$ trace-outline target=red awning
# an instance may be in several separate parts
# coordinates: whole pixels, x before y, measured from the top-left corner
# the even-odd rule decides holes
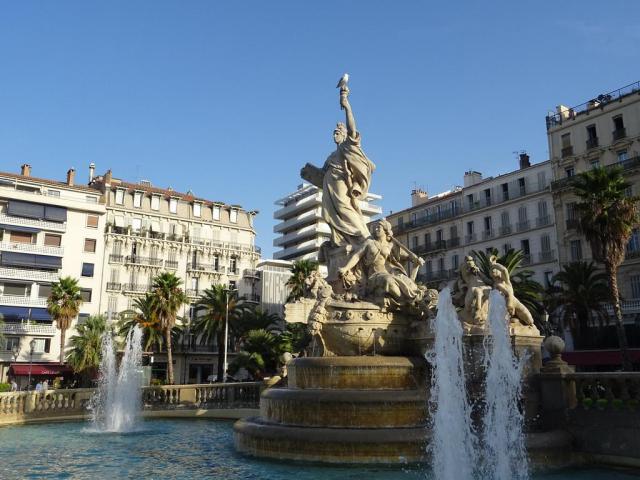
[[[61,376],[72,372],[72,369],[65,365],[53,364],[29,364],[19,363],[21,364],[14,363],[10,364],[9,373],[10,375],[21,376],[28,376],[30,371],[32,376]]]
[[[620,350],[585,350],[579,351],[562,352],[562,358],[571,365],[580,366],[600,366],[621,365],[622,361]],[[636,363],[640,362],[640,350],[636,349],[630,349],[629,352],[632,362]]]

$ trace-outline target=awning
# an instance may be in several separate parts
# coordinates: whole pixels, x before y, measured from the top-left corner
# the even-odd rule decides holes
[[[32,376],[59,376],[72,373],[72,369],[66,365],[52,364],[43,364],[11,363],[9,370],[9,375],[22,376],[28,376],[30,371]]]
[[[39,308],[19,307],[2,305],[0,308],[0,313],[6,322],[18,322],[23,320],[46,321],[51,321],[51,317],[45,308]]]
[[[0,228],[6,229],[8,230],[24,232],[29,233],[37,233],[41,230],[40,229],[31,227],[19,226],[12,225],[8,224],[0,224]]]

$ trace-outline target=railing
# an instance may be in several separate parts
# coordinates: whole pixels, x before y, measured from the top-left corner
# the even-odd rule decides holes
[[[434,224],[447,219],[452,218],[462,213],[463,209],[457,201],[455,207],[451,208],[443,209],[438,212],[434,212],[429,215],[423,216],[414,220],[393,226],[394,233],[398,234],[410,229],[426,225]]]
[[[248,278],[252,278],[259,279],[260,277],[260,271],[255,269],[244,269],[243,273],[243,277]]]
[[[262,382],[240,382],[236,383],[204,384],[148,387],[143,389],[143,401],[145,408],[156,409],[171,409],[179,406],[189,406],[193,408],[210,409],[253,408],[258,408]]]
[[[554,249],[549,251],[543,251],[539,252],[538,256],[539,262],[543,263],[545,262],[549,262],[555,260],[555,253]]]
[[[622,139],[626,137],[626,128],[622,127],[622,128],[617,129],[612,132],[612,137],[614,142],[618,140]]]
[[[260,303],[261,300],[261,296],[259,294],[255,294],[251,293],[253,294],[248,294],[244,296],[244,297],[247,302],[256,303]]]
[[[551,216],[549,215],[544,215],[546,216],[538,217],[536,219],[536,225],[537,227],[541,227],[549,225],[551,222]]]
[[[201,271],[205,272],[224,273],[226,267],[213,264],[197,263],[189,262],[187,265],[187,271]]]
[[[493,238],[494,233],[493,230],[486,230],[482,232],[482,236],[483,240],[485,240]]]
[[[106,285],[106,290],[109,291],[120,291],[122,287],[122,285],[121,283],[113,282],[107,282]]]
[[[17,295],[0,295],[0,304],[5,304],[22,305],[42,307],[46,307],[47,303],[47,299],[45,298],[27,296]]]
[[[419,281],[423,283],[453,279],[457,274],[457,269],[446,269],[432,272],[427,272],[423,274],[419,274],[415,280]]]
[[[606,410],[640,410],[640,373],[577,373],[565,375],[565,381],[575,383],[575,408]]]
[[[573,146],[566,146],[568,147],[563,147],[561,150],[561,154],[562,158],[565,158],[573,155]]]
[[[512,226],[510,225],[504,225],[500,227],[499,228],[499,233],[501,236],[508,235],[512,233]]]
[[[112,263],[122,263],[124,260],[124,256],[120,254],[110,254],[109,257],[109,262]]]
[[[193,289],[187,289],[186,291],[186,295],[190,297],[196,298],[202,295],[203,290]]]
[[[0,223],[5,224],[33,227],[39,229],[43,229],[61,232],[66,232],[66,224],[64,223],[53,222],[45,220],[34,219],[12,216],[4,214],[0,214]]]
[[[465,243],[468,244],[476,241],[476,234],[465,235]]]
[[[40,393],[32,392],[14,392],[0,393],[0,424],[11,423],[28,419],[58,418],[69,416],[84,415],[95,389],[61,389],[59,390],[50,390]]]
[[[517,222],[516,227],[517,232],[522,232],[526,231],[530,229],[530,224],[529,220],[524,220],[526,221]]]
[[[635,156],[625,160],[607,165],[603,168],[607,169],[620,168],[624,172],[631,169],[640,168],[640,156]],[[576,182],[579,176],[574,175],[551,182],[551,190],[558,190],[572,186],[574,182]]]
[[[27,322],[15,323],[7,322],[0,327],[0,331],[6,335],[41,335],[54,336],[56,332],[56,326],[49,324],[31,323]]]
[[[620,303],[621,309],[623,314],[631,314],[640,313],[640,299],[633,299],[629,300],[621,300]],[[606,304],[605,308],[608,314],[612,316],[614,315],[614,307],[610,304]]]
[[[132,255],[125,258],[125,264],[145,265],[143,266],[162,267],[163,260],[158,258],[148,257],[144,257],[136,255]]]
[[[2,242],[0,245],[0,249],[10,251],[15,251],[32,253],[39,254],[59,256],[63,256],[65,250],[61,247],[58,247],[42,245],[38,245],[26,243],[20,243]]]
[[[145,284],[134,284],[128,283],[130,284],[123,284],[123,292],[144,293],[150,290],[151,285]]]
[[[591,137],[593,138],[588,138],[586,141],[586,148],[589,149],[595,148],[598,147],[599,143],[598,141],[598,137]]]
[[[34,269],[28,269],[8,267],[0,267],[0,277],[5,278],[28,280],[55,282],[59,281],[59,274],[56,272],[45,271]]]
[[[579,221],[578,219],[570,218],[565,221],[567,230],[572,230],[577,229],[579,225]]]
[[[177,269],[178,267],[178,261],[176,260],[165,260],[165,268],[168,269]]]

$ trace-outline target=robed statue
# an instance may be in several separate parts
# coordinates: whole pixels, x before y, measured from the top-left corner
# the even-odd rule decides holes
[[[365,201],[375,165],[367,157],[361,147],[361,137],[357,130],[354,116],[348,99],[349,89],[344,81],[340,83],[340,104],[346,115],[346,124],[338,123],[333,133],[333,139],[337,146],[336,150],[329,155],[322,169],[308,163],[301,169],[301,177],[322,190],[322,219],[330,226],[332,246],[359,246],[370,234],[361,211],[359,201]]]

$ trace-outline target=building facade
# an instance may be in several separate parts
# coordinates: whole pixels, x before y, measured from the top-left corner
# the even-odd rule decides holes
[[[284,318],[284,305],[289,294],[289,289],[286,284],[291,276],[291,270],[292,262],[281,260],[262,260],[257,264],[257,269],[260,280],[259,286],[260,290],[261,308],[265,311],[279,316]]]
[[[578,233],[575,206],[578,199],[571,191],[571,183],[574,176],[596,166],[610,167],[615,166],[620,167],[631,186],[629,194],[639,195],[640,165],[640,81],[603,95],[571,108],[561,105],[546,118],[548,142],[554,177],[552,189],[557,228],[559,257],[561,265],[580,260],[590,261],[592,257],[588,242]],[[636,227],[627,248],[626,258],[619,271],[618,279],[624,316],[631,322],[640,312],[640,233]]]
[[[501,254],[511,249],[522,250],[524,254],[523,266],[535,272],[533,278],[544,285],[549,285],[551,278],[558,270],[555,224],[550,186],[552,173],[550,161],[531,165],[527,154],[520,154],[520,169],[495,177],[483,178],[481,173],[474,171],[465,172],[463,186],[431,197],[421,190],[412,191],[412,208],[391,214],[386,218],[392,223],[396,237],[413,251],[425,258],[425,263],[420,272],[420,279],[424,282],[435,286],[455,278],[460,264],[472,251],[487,251],[495,247]]]
[[[76,183],[74,169],[68,170],[65,182],[32,177],[30,165],[22,165],[20,175],[0,172],[0,310],[4,323],[2,329],[4,340],[0,345],[0,383],[13,376],[21,387],[26,386],[29,370],[33,379],[52,378],[65,372],[58,363],[60,356],[60,332],[46,310],[46,303],[52,284],[64,276],[70,276],[79,280],[83,299],[78,319],[74,320],[66,335],[67,340],[76,333],[74,328],[88,316],[99,313],[102,294],[101,287],[106,217],[105,205],[100,202],[100,193],[93,189]],[[31,355],[31,341],[35,347]]]
[[[280,249],[274,253],[274,259],[279,260],[295,261],[304,259],[317,260],[320,247],[330,236],[329,225],[322,220],[322,191],[318,187],[308,184],[301,184],[296,191],[277,201],[276,205],[280,207],[274,213],[274,219],[278,221],[274,228],[274,233],[279,235],[272,244]],[[360,207],[365,218],[369,221],[381,213],[381,208],[371,202],[381,200],[381,195],[368,193],[366,200],[360,202]]]

